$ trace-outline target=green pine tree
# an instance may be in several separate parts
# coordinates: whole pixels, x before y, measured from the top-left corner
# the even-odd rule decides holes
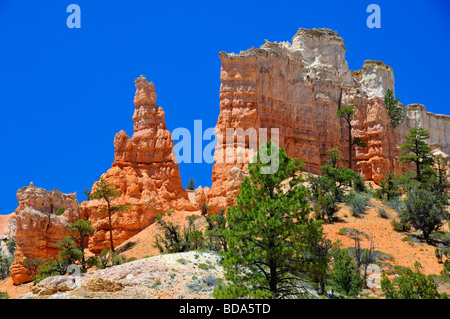
[[[187,190],[195,190],[195,188],[196,184],[194,179],[192,178],[191,178],[188,183],[186,187]]]
[[[71,236],[72,240],[76,243],[78,248],[81,252],[81,263],[82,269],[86,270],[85,253],[84,255],[85,245],[86,239],[91,235],[92,235],[95,229],[91,225],[91,221],[87,220],[79,219],[69,225],[69,230],[72,234]]]
[[[330,277],[330,282],[333,288],[338,292],[347,296],[354,297],[358,296],[361,292],[364,286],[364,279],[352,256],[350,256],[347,250],[343,249],[337,249],[334,253],[334,260]]]
[[[109,183],[107,180],[100,176],[100,180],[97,182],[95,191],[91,191],[91,198],[98,200],[104,200],[107,205],[100,209],[99,213],[107,212],[108,213],[110,240],[111,251],[115,252],[113,243],[112,220],[112,214],[129,209],[129,206],[123,205],[113,205],[113,200],[120,195],[120,191],[115,188],[113,184]]]
[[[392,90],[388,89],[385,94],[384,99],[385,106],[388,112],[389,116],[391,120],[390,124],[392,128],[396,128],[403,120],[402,107],[398,105],[399,101],[399,98],[395,99],[394,94]]]
[[[406,153],[398,158],[404,163],[412,163],[415,165],[416,173],[416,178],[419,182],[423,183],[426,179],[424,172],[427,166],[432,166],[434,162],[431,152],[431,147],[425,141],[430,138],[429,132],[420,127],[413,127],[409,132],[407,136],[405,137],[406,141],[401,145],[400,150]]]
[[[348,132],[348,147],[349,169],[352,169],[352,150],[353,146],[357,146],[366,149],[367,145],[360,137],[352,138],[352,124],[351,122],[354,118],[356,114],[356,108],[352,105],[342,105],[336,112],[336,117],[339,119],[344,119],[347,124]]]
[[[322,235],[322,222],[309,219],[310,207],[307,199],[308,190],[301,184],[303,180],[301,175],[295,175],[301,168],[298,161],[288,158],[283,149],[279,149],[273,144],[269,142],[261,147],[254,162],[248,164],[249,176],[245,178],[241,184],[240,193],[237,197],[237,206],[227,208],[227,228],[222,231],[227,244],[227,250],[223,254],[223,263],[227,284],[218,286],[214,293],[214,298],[282,298],[305,295],[306,291],[301,288],[309,265],[312,247],[311,243],[318,242]],[[271,174],[264,174],[262,169],[267,167],[261,160],[262,154],[275,155],[278,151],[278,171]],[[286,184],[281,183],[288,178],[293,178]]]

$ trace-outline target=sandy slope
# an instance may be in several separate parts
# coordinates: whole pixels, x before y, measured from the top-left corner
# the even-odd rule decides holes
[[[339,231],[344,228],[360,230],[363,234],[359,236],[361,248],[369,248],[372,239],[375,250],[390,255],[392,259],[383,261],[386,265],[391,264],[384,270],[389,270],[395,265],[412,267],[415,261],[419,261],[424,268],[425,274],[439,274],[444,266],[438,263],[434,253],[436,246],[418,240],[412,241],[407,239],[407,234],[394,231],[391,221],[398,218],[396,212],[375,199],[370,199],[368,210],[360,217],[353,217],[346,204],[342,204],[340,209],[336,215],[336,221],[332,224],[324,222],[324,232],[331,241],[340,240],[345,247],[354,247],[354,240],[351,235],[339,235]],[[157,224],[152,224],[141,232],[120,245],[117,249],[128,258],[133,257],[139,259],[146,257],[159,255],[158,249],[154,247],[155,237],[161,231]],[[11,297],[22,294],[31,289],[32,283],[24,286],[15,287],[8,281],[0,282],[0,291],[8,291]],[[185,221],[187,216],[193,214],[200,215],[200,211],[195,212],[175,212],[164,219],[182,225]],[[379,217],[377,209],[383,207],[389,214],[388,218]],[[205,220],[201,216],[198,220],[200,226]],[[445,223],[442,229],[448,232],[448,224]],[[161,294],[161,298],[170,297],[171,294]],[[133,243],[131,247],[125,250],[127,243]],[[416,231],[412,230],[409,234],[413,235]],[[372,292],[379,293],[376,289]],[[448,286],[444,289],[449,291]]]

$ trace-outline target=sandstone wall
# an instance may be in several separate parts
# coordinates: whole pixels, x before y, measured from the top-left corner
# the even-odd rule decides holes
[[[402,137],[406,136],[410,128],[419,126],[422,127],[430,133],[430,137],[429,142],[433,148],[441,150],[446,154],[450,154],[450,116],[438,114],[434,114],[427,111],[425,106],[420,104],[411,104],[406,106],[406,119],[404,125],[401,126],[400,135]]]
[[[342,105],[354,105],[357,109],[357,116],[352,122],[352,136],[361,138],[368,144],[367,148],[354,147],[352,166],[368,180],[378,181],[388,172],[401,172],[402,166],[397,159],[399,155],[399,146],[408,127],[419,117],[423,126],[431,130],[432,140],[444,148],[448,148],[447,140],[444,133],[434,133],[433,129],[445,132],[450,129],[447,120],[440,116],[430,115],[421,109],[413,112],[412,107],[408,107],[409,120],[401,127],[393,130],[389,125],[390,121],[388,113],[384,105],[383,98],[388,89],[394,90],[395,81],[392,68],[379,61],[366,60],[361,70],[351,72],[345,59],[346,50],[343,40],[336,32],[327,29],[299,30],[290,42],[267,42],[259,48],[252,48],[238,54],[221,52],[219,56],[221,60],[220,112],[215,130],[225,136],[227,128],[279,128],[279,146],[284,148],[290,157],[296,157],[304,161],[306,171],[319,174],[320,168],[327,160],[327,150],[336,146],[342,151],[342,164],[348,167],[348,132],[344,120],[338,120],[335,116],[336,110]],[[237,192],[230,169],[234,167],[245,172],[245,164],[249,159],[247,151],[245,163],[225,162],[221,157],[227,141],[218,142],[212,176],[213,183],[208,196],[209,205],[216,209],[227,206],[230,202],[230,194]],[[238,143],[235,139],[231,144],[236,148],[249,146],[249,138],[243,143]]]

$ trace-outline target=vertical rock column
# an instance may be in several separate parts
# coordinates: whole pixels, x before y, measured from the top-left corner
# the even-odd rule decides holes
[[[182,188],[178,165],[175,160],[173,149],[174,145],[170,131],[167,129],[164,118],[165,114],[162,107],[156,105],[156,94],[153,83],[148,81],[143,75],[135,80],[136,91],[134,100],[135,110],[132,118],[134,123],[134,133],[131,138],[123,131],[117,133],[114,140],[115,152],[115,160],[111,168],[101,176],[116,187],[120,192],[120,196],[114,201],[114,205],[124,205],[131,206],[128,210],[116,213],[112,216],[113,241],[116,246],[141,231],[153,222],[157,214],[169,209],[180,210],[196,210],[195,205],[189,201],[187,191]],[[89,248],[92,252],[96,253],[109,248],[109,225],[107,212],[99,213],[104,204],[100,199],[82,203],[86,213],[93,222],[93,226],[96,230],[89,242]],[[96,184],[91,188],[95,190]]]

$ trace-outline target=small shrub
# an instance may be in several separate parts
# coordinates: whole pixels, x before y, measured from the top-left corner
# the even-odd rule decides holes
[[[54,214],[58,216],[62,215],[65,211],[67,209],[64,207],[60,207]]]
[[[431,238],[435,240],[441,241],[443,245],[450,246],[450,233],[445,231],[435,231],[431,233],[430,238]]]
[[[181,259],[177,259],[176,261],[181,264],[184,265],[186,265],[187,264],[187,260],[183,258],[179,258]]]
[[[366,210],[368,202],[370,201],[370,197],[361,193],[359,193],[351,191],[347,198],[347,204],[350,206],[352,215],[356,217],[359,217]]]
[[[399,198],[395,198],[390,200],[385,204],[391,208],[398,213],[400,213],[404,210],[405,206],[404,201]]]
[[[444,253],[443,249],[439,248],[436,248],[435,251],[435,255],[438,260],[438,263],[442,263],[443,261],[443,257]]]
[[[0,299],[9,299],[9,296],[7,292],[0,292]]]
[[[389,214],[387,212],[384,208],[379,207],[377,210],[379,217],[386,219],[389,218]]]
[[[125,262],[127,263],[132,262],[138,259],[135,257],[130,257],[128,258],[127,258]]]
[[[48,277],[61,275],[65,275],[67,270],[68,264],[67,260],[62,259],[46,258],[39,266],[36,274],[32,276],[34,284],[36,284]]]
[[[398,221],[394,219],[391,222],[392,225],[395,231],[400,232],[407,232],[411,229],[411,225],[406,221],[402,218]]]
[[[441,273],[443,277],[449,278],[450,276],[450,259],[447,259],[444,263],[444,267]]]
[[[367,238],[368,240],[369,236],[369,235],[359,230],[351,228],[342,228],[336,233],[339,235],[350,235],[357,236],[361,235]]]
[[[414,271],[408,268],[404,268],[400,271],[398,276],[392,281],[384,274],[381,283],[381,288],[387,299],[440,299],[441,297],[437,289],[437,286],[432,276],[426,276],[420,271],[424,268],[417,261],[414,265]]]
[[[201,263],[198,265],[198,269],[199,268],[203,270],[213,269],[216,268],[212,265],[204,264],[205,263]]]
[[[355,173],[353,179],[353,187],[356,192],[360,192],[360,193],[364,192],[364,193],[368,192],[368,190],[365,184],[364,179],[361,174],[357,173]]]
[[[156,280],[152,286],[152,288],[155,288],[159,286],[160,284],[161,286],[161,281],[159,278],[157,279]]]
[[[445,208],[439,203],[437,195],[427,190],[419,188],[415,188],[408,193],[408,197],[405,201],[405,209],[402,215],[416,230],[421,230],[425,240],[428,241],[430,234],[441,226],[442,222],[446,215]]]
[[[128,250],[136,245],[136,242],[127,242],[123,247],[121,250],[123,252]]]
[[[95,266],[97,266],[99,261],[97,257],[93,256],[92,256],[88,258],[87,258],[86,262],[86,266],[89,268],[91,268]]]

